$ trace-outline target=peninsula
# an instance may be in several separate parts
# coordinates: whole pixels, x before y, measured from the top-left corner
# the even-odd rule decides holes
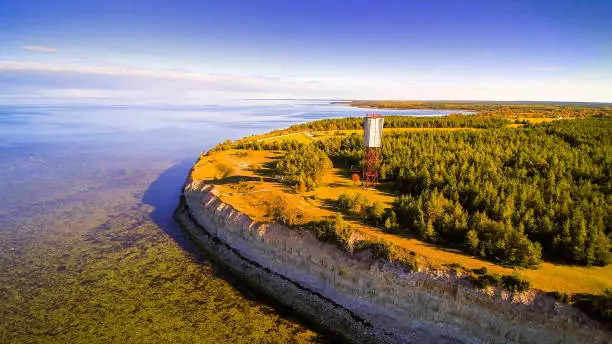
[[[592,343],[610,343],[611,333],[609,327],[612,299],[612,281],[610,217],[610,158],[612,150],[612,119],[603,116],[566,120],[553,116],[502,117],[476,114],[429,118],[386,116],[378,185],[363,189],[359,171],[363,148],[362,118],[347,118],[316,121],[232,142],[227,140],[201,155],[187,177],[176,218],[193,239],[246,282],[313,321],[318,326],[355,343],[448,342],[525,343],[582,343],[586,337]]]

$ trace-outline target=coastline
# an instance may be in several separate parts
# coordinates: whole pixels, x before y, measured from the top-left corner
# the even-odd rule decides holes
[[[311,321],[316,327],[320,328],[326,332],[335,334],[348,343],[395,343],[395,340],[385,340],[385,335],[376,333],[370,324],[353,313],[319,294],[314,293],[294,282],[242,256],[239,252],[210,234],[197,224],[182,196],[174,215],[174,218],[180,226],[200,248],[213,256],[216,263],[227,269],[234,275],[256,290]]]
[[[610,337],[606,331],[575,310],[556,304],[552,298],[542,295],[527,296],[502,294],[486,295],[461,284],[461,280],[447,276],[436,277],[425,273],[403,273],[392,266],[369,258],[352,257],[327,244],[316,242],[306,234],[298,233],[280,225],[256,223],[216,197],[214,187],[199,181],[188,180],[184,189],[184,195],[176,217],[199,245],[208,247],[226,266],[266,295],[295,310],[322,328],[337,333],[350,342],[396,343],[409,341],[430,342],[552,343],[557,342],[579,343],[587,336],[594,343],[608,343]],[[210,242],[218,242],[214,247]]]

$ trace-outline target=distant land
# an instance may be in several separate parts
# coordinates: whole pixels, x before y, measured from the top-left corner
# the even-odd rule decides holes
[[[506,101],[508,102],[487,101],[406,101],[385,100],[381,101],[364,101],[334,102],[337,104],[346,104],[353,107],[380,109],[397,109],[395,110],[416,109],[448,110],[467,111],[474,111],[478,114],[490,117],[518,119],[524,117],[561,117],[565,118],[578,117],[607,117],[612,116],[612,103],[572,102]]]
[[[384,107],[383,103],[396,103],[406,109],[424,109],[430,106],[439,106],[445,104],[458,104],[474,106],[485,104],[490,105],[536,105],[575,106],[602,107],[612,106],[611,102],[591,102],[569,101],[527,101],[521,100],[507,101],[485,100],[374,100],[331,98],[246,98],[242,100],[255,101],[270,101],[277,100],[288,101],[329,101],[338,104],[356,105],[369,104],[373,106],[379,106]]]

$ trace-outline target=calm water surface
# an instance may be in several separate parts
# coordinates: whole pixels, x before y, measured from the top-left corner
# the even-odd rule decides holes
[[[324,102],[244,102],[230,106],[171,107],[164,106],[0,106],[0,343],[285,343],[330,342],[328,338],[312,329],[308,325],[253,294],[215,266],[194,248],[171,220],[186,173],[200,152],[227,138],[233,139],[320,118],[364,115],[368,110],[329,105]],[[379,112],[411,115],[442,115],[449,111],[408,110]]]

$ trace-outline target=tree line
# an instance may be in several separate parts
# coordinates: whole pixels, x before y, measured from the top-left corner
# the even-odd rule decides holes
[[[500,128],[511,122],[501,118],[495,118],[479,117],[471,115],[458,115],[444,116],[418,117],[410,116],[384,116],[384,128]],[[335,130],[351,130],[363,128],[363,118],[359,117],[346,117],[348,118],[328,119],[319,120],[301,124],[292,125],[289,128],[279,132],[290,132],[310,130],[318,131]]]

